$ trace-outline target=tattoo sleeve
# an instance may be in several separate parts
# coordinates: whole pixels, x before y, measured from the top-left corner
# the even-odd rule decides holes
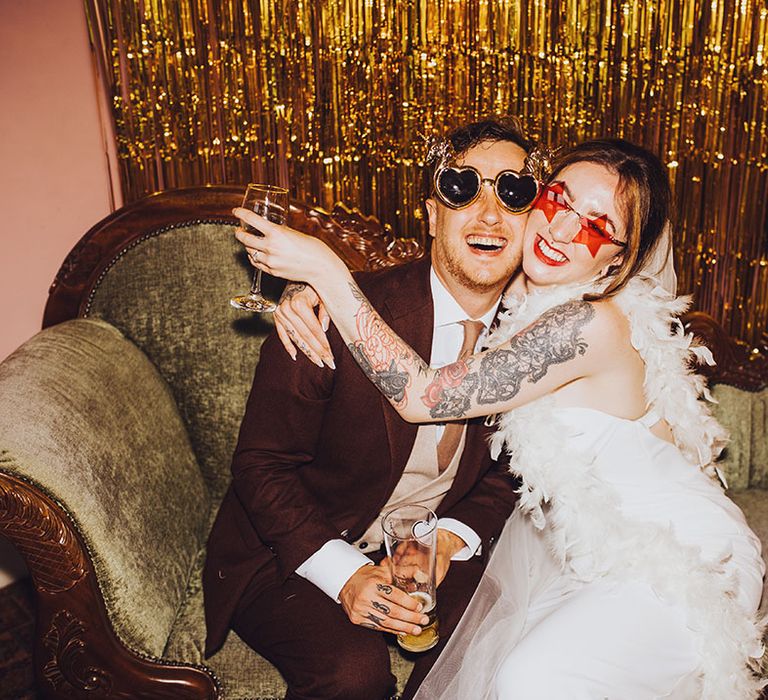
[[[407,401],[407,389],[410,384],[409,366],[415,367],[417,371],[424,371],[427,365],[396,335],[391,331],[378,314],[371,306],[356,284],[350,283],[353,296],[361,304],[355,315],[355,325],[358,338],[348,344],[348,348],[365,374],[390,401],[398,407]]]
[[[422,400],[429,409],[431,417],[436,419],[459,418],[465,416],[473,401],[480,406],[511,400],[519,393],[523,379],[535,383],[541,380],[552,365],[561,364],[585,353],[588,345],[581,335],[582,328],[594,317],[594,307],[588,302],[579,300],[569,302],[547,311],[527,328],[510,339],[508,344],[485,352],[479,360],[458,361],[436,371],[434,379],[427,387]]]
[[[364,373],[399,411],[408,403],[408,390],[415,382],[423,393],[421,400],[432,420],[462,419],[472,407],[505,403],[519,394],[524,380],[534,384],[546,376],[550,367],[565,363],[585,353],[588,346],[581,332],[596,314],[590,301],[574,300],[548,310],[530,325],[501,346],[464,360],[458,361],[432,371],[417,354],[388,327],[354,282],[350,282],[350,288],[357,306],[354,316],[354,332],[347,346]]]

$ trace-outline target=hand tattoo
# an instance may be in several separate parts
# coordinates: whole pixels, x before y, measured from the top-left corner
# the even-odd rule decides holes
[[[279,305],[280,304],[285,301],[288,301],[301,292],[307,287],[307,284],[302,282],[289,282],[284,289],[279,301]]]
[[[378,591],[388,594],[392,594],[392,586],[385,584],[376,584],[376,587]]]
[[[369,613],[365,618],[371,620],[374,624],[378,626],[382,626],[383,620],[384,619],[377,616],[372,613]]]
[[[387,606],[377,601],[372,601],[372,607],[377,610],[387,615],[390,613],[390,608]]]
[[[465,415],[475,394],[477,404],[481,405],[507,401],[518,395],[523,379],[535,384],[545,376],[550,366],[566,362],[585,352],[588,345],[580,334],[582,329],[594,316],[594,309],[591,303],[581,300],[575,300],[550,309],[527,328],[510,339],[509,344],[485,353],[476,370],[471,370],[477,362],[472,359],[456,362],[437,371],[434,379],[427,387],[422,400],[433,418],[460,418]]]
[[[299,339],[296,333],[293,329],[286,329],[289,336],[293,341],[305,355],[306,355],[312,360],[313,354],[308,345],[303,341]]]

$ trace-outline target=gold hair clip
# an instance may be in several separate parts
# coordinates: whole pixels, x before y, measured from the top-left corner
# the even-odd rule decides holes
[[[559,146],[553,149],[540,143],[538,143],[528,154],[525,159],[525,169],[529,172],[533,174],[535,178],[541,182],[545,182],[552,170],[552,162],[560,148]]]
[[[447,138],[441,137],[440,138],[432,136],[425,139],[427,146],[427,154],[425,160],[426,164],[432,166],[437,166],[455,159],[455,152],[451,143]]]

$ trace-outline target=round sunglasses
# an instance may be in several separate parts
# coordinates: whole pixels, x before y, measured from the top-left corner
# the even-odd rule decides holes
[[[541,185],[531,173],[514,171],[510,169],[499,172],[494,179],[482,177],[476,169],[470,166],[458,167],[444,166],[435,171],[434,186],[435,193],[441,202],[451,209],[462,209],[473,203],[479,196],[484,183],[490,183],[500,204],[511,213],[520,214],[530,210],[538,197]]]

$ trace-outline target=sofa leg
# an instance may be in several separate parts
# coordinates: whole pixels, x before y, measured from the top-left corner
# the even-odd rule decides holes
[[[216,700],[222,697],[220,684],[211,671],[203,666],[170,663],[129,650],[120,642],[111,626],[90,558],[79,534],[60,506],[32,484],[14,476],[0,472],[0,532],[16,546],[27,564],[36,591],[36,621],[34,659],[36,680],[41,697],[55,699],[108,698],[172,700]]]

